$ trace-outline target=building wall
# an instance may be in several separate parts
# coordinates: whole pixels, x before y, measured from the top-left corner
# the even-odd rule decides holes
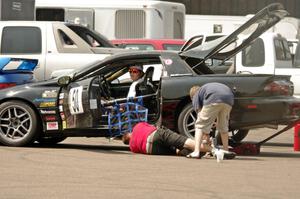
[[[185,4],[187,14],[213,15],[241,15],[254,14],[258,11],[263,8],[267,5],[273,3],[278,2],[284,5],[285,9],[290,13],[290,16],[300,18],[300,0],[165,0],[168,1],[177,2]]]

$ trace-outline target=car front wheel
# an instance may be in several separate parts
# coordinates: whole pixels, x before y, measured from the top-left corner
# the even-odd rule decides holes
[[[192,103],[188,103],[183,109],[179,115],[178,120],[178,130],[180,133],[181,134],[191,138],[194,138],[195,131],[195,127],[194,127],[197,117],[197,115],[193,108]],[[229,133],[230,138],[236,142],[240,142],[241,141],[247,136],[248,132],[248,130],[232,130],[230,135]]]
[[[4,103],[0,105],[0,142],[5,145],[10,146],[24,146],[32,143],[37,135],[38,131],[37,116],[33,109],[25,103],[20,101],[10,101]]]

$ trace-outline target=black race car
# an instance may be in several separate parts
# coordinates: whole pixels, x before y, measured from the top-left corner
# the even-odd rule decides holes
[[[230,120],[230,128],[236,140],[242,140],[250,128],[265,127],[290,124],[298,120],[300,115],[300,99],[293,98],[293,86],[289,76],[238,74],[229,75],[221,74],[215,74],[206,66],[206,62],[211,59],[217,59],[225,62],[248,45],[287,14],[280,4],[272,4],[257,14],[228,37],[218,39],[201,46],[197,46],[197,41],[188,41],[180,52],[158,51],[138,51],[126,52],[110,56],[103,60],[77,70],[70,75],[42,82],[33,83],[2,90],[0,94],[0,142],[5,145],[12,146],[23,146],[35,141],[51,143],[57,143],[69,136],[109,136],[107,117],[107,109],[115,103],[127,101],[126,96],[131,82],[128,79],[128,67],[135,64],[143,64],[145,72],[144,79],[137,87],[137,94],[144,100],[144,106],[148,108],[148,122],[166,126],[188,136],[193,136],[194,131],[195,113],[192,109],[191,101],[188,95],[190,88],[194,85],[202,85],[209,82],[220,82],[226,84],[234,91],[235,101]],[[230,48],[230,44],[235,42],[240,34],[249,35],[241,45]]]

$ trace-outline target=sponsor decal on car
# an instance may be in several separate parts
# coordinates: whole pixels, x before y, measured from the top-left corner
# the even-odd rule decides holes
[[[34,102],[55,102],[56,100],[56,98],[37,98],[32,101]]]
[[[63,112],[63,106],[61,105],[59,105],[59,111],[62,112]]]
[[[63,99],[64,97],[64,93],[60,93],[59,95],[59,99]]]
[[[71,88],[69,93],[69,97],[68,101],[70,112],[72,115],[79,114],[85,112],[83,111],[82,98],[82,93],[83,87],[81,86],[79,87]]]
[[[56,121],[57,119],[55,115],[46,115],[45,117],[44,115],[44,120],[47,121]]]
[[[62,121],[62,127],[63,129],[67,128],[67,126],[66,121]]]
[[[166,65],[170,65],[174,62],[170,59],[165,59],[164,61]]]
[[[54,102],[41,102],[39,106],[40,107],[55,107],[56,103]]]
[[[58,122],[47,122],[46,124],[47,130],[58,130]]]
[[[43,114],[56,114],[56,111],[54,110],[45,110],[44,109],[40,110],[40,113]]]
[[[43,92],[42,95],[43,98],[56,98],[57,96],[57,91],[55,90],[47,90]]]

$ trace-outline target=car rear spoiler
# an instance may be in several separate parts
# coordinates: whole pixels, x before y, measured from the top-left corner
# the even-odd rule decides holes
[[[31,72],[35,69],[38,64],[38,60],[36,59],[18,58],[5,57],[1,57],[0,60],[0,71],[1,73],[20,72]]]

